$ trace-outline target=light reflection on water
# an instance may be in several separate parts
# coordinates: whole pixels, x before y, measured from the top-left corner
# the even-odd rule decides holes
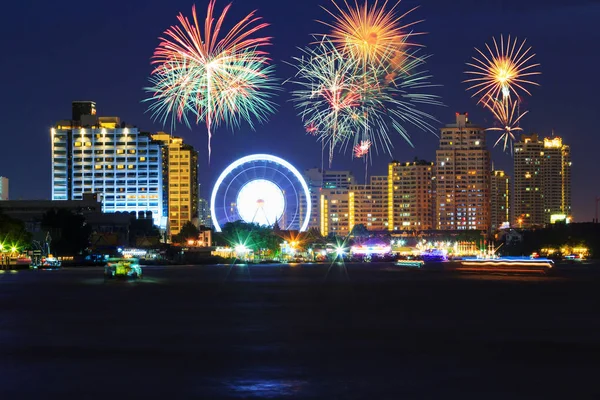
[[[240,379],[224,383],[230,391],[232,395],[241,397],[274,398],[280,398],[283,396],[295,396],[299,395],[307,384],[307,381],[291,380],[263,379]]]
[[[94,285],[133,285],[156,284],[164,284],[166,280],[158,278],[151,278],[145,277],[142,279],[122,279],[106,280],[102,277],[99,278],[82,279],[81,282],[85,284]]]

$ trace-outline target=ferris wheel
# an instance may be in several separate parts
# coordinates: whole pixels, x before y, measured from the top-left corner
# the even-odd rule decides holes
[[[309,222],[311,210],[310,192],[304,179],[298,170],[288,162],[278,157],[266,154],[255,154],[238,159],[227,167],[218,178],[213,189],[211,197],[211,215],[215,231],[220,232],[224,223],[242,220],[249,223],[271,226],[277,224],[282,230],[293,230],[306,231]]]

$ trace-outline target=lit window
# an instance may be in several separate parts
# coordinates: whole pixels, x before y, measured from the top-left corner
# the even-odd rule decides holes
[[[95,169],[102,169],[102,166],[100,165],[95,165]]]
[[[146,161],[146,157],[141,157],[140,156],[139,161]]]
[[[124,150],[122,149],[118,149],[117,152],[117,154],[124,154]]]
[[[118,164],[117,169],[124,169],[125,168],[124,165],[119,165]]]
[[[80,142],[75,142],[75,147],[81,147],[82,145],[82,143]]]
[[[128,169],[134,169],[135,166],[133,164],[129,164],[131,165],[128,165]]]

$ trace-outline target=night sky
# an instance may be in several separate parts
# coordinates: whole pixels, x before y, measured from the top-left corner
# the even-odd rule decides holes
[[[178,11],[190,16],[192,1],[141,1],[105,0],[93,2],[64,0],[60,1],[13,1],[3,6],[0,26],[3,60],[0,66],[2,81],[1,111],[3,144],[0,153],[0,175],[10,178],[11,199],[50,198],[50,129],[57,120],[70,118],[72,100],[95,100],[100,116],[115,116],[145,131],[163,130],[162,124],[153,122],[141,101],[151,68],[149,60],[162,32],[175,23]],[[429,109],[441,123],[453,123],[455,111],[468,111],[472,122],[492,126],[491,114],[476,105],[463,83],[465,64],[480,46],[502,33],[527,38],[541,64],[540,87],[533,87],[525,105],[529,111],[521,125],[525,131],[548,135],[553,131],[571,145],[573,164],[572,176],[573,212],[576,221],[592,220],[595,198],[600,192],[598,113],[600,109],[598,72],[600,63],[599,42],[600,2],[593,0],[419,0],[403,0],[399,9],[405,11],[417,5],[422,6],[409,18],[425,20],[418,29],[429,33],[419,38],[432,56],[427,65],[439,87],[435,89],[447,107]],[[208,166],[205,128],[179,126],[175,133],[199,149],[201,196],[209,197],[210,188],[223,168],[238,157],[258,152],[268,152],[287,159],[300,170],[321,165],[321,147],[314,138],[306,135],[289,99],[290,87],[286,85],[278,98],[279,111],[265,124],[253,131],[246,126],[234,132],[220,127],[213,139],[213,157]],[[310,34],[324,32],[326,28],[314,20],[328,18],[319,5],[331,6],[330,0],[235,0],[226,23],[238,19],[254,9],[272,25],[263,32],[274,38],[270,51],[282,81],[295,72],[283,63],[300,54],[297,48],[311,42]],[[416,157],[434,161],[438,140],[435,135],[409,127],[416,148],[409,147],[398,135],[394,136],[394,160],[407,161]],[[361,180],[364,168],[363,160],[352,160],[348,153],[335,155],[333,169],[352,169]],[[512,158],[499,147],[493,150],[493,160],[498,168],[506,168],[512,176]],[[370,173],[385,174],[390,156],[381,154],[374,157]],[[204,16],[207,0],[196,1],[200,15]],[[489,134],[488,147],[493,146],[495,134]],[[227,1],[218,0],[216,8],[220,11]]]

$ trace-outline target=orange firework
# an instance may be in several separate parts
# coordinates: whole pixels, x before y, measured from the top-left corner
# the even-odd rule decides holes
[[[541,73],[533,70],[541,64],[531,62],[535,54],[531,52],[531,47],[525,48],[526,39],[519,45],[517,38],[511,39],[510,34],[506,42],[501,35],[499,44],[493,37],[493,48],[486,44],[489,55],[476,48],[482,58],[473,57],[474,63],[466,63],[475,70],[464,72],[475,77],[463,81],[472,85],[466,90],[475,90],[473,97],[481,95],[479,102],[486,102],[488,98],[497,99],[502,93],[502,98],[510,97],[511,93],[519,96],[519,91],[531,95],[525,86],[532,85],[539,85],[530,78]]]
[[[320,21],[325,25],[333,29],[329,35],[332,42],[342,51],[349,53],[356,59],[361,60],[363,64],[389,62],[392,56],[394,64],[406,58],[408,49],[418,45],[408,42],[411,36],[421,34],[412,32],[412,26],[422,21],[404,23],[403,19],[418,7],[416,7],[401,15],[397,15],[396,10],[400,0],[387,10],[388,0],[379,5],[377,0],[371,7],[366,2],[361,7],[356,0],[354,6],[348,4],[347,0],[344,0],[345,10],[333,0],[332,1],[338,13],[333,12],[324,8],[335,20],[332,24]]]

